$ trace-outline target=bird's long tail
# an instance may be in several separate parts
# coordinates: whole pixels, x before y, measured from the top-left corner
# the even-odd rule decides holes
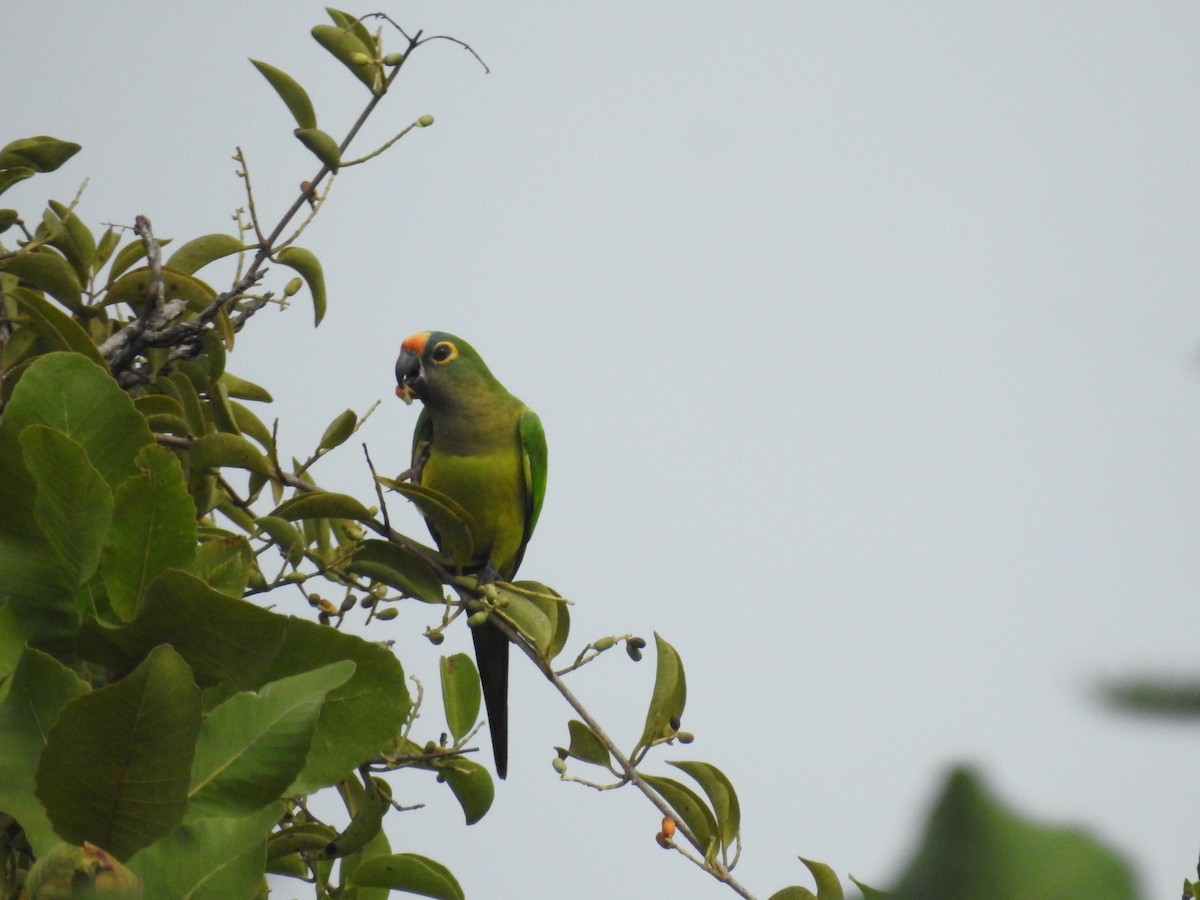
[[[497,774],[502,780],[507,777],[507,704],[509,661],[509,640],[493,623],[485,622],[472,630],[477,662],[493,748]]]

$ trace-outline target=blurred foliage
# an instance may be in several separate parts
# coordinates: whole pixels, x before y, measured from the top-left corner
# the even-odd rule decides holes
[[[272,394],[226,368],[239,332],[259,310],[307,291],[318,326],[327,306],[324,273],[315,253],[294,243],[323,200],[319,188],[335,172],[366,161],[434,118],[422,116],[373,153],[347,160],[346,148],[415,50],[431,39],[401,31],[403,51],[384,53],[384,31],[336,9],[311,34],[370,94],[361,116],[341,143],[321,128],[308,92],[286,72],[266,62],[252,61],[297,124],[294,133],[320,166],[272,228],[260,220],[244,155],[236,153],[248,198],[235,234],[205,234],[178,244],[156,237],[147,218],[93,232],[75,214],[75,203],[50,202],[33,226],[15,209],[0,208],[0,320],[0,900],[81,897],[265,897],[267,873],[307,881],[317,898],[379,900],[394,890],[439,899],[465,896],[446,866],[413,853],[393,853],[382,824],[404,808],[402,770],[445,784],[469,826],[488,813],[496,790],[489,771],[464,754],[481,725],[478,672],[463,653],[441,658],[439,686],[447,731],[432,739],[414,733],[425,690],[411,696],[401,663],[387,646],[340,630],[350,614],[387,622],[414,600],[441,620],[424,631],[434,646],[454,619],[494,617],[578,712],[552,764],[562,779],[605,789],[633,784],[664,813],[657,843],[682,853],[742,896],[751,897],[730,875],[740,856],[742,810],[732,783],[716,765],[696,760],[667,761],[679,778],[641,771],[652,751],[693,741],[681,727],[687,696],[683,662],[674,647],[657,634],[655,679],[637,743],[625,754],[562,686],[562,678],[619,645],[637,662],[648,642],[633,635],[601,637],[558,671],[552,667],[570,638],[569,605],[549,587],[528,579],[481,592],[472,577],[450,572],[435,550],[390,528],[384,489],[414,504],[442,530],[476,528],[452,500],[401,478],[383,478],[371,502],[319,489],[310,470],[353,437],[369,413],[339,412],[303,460],[287,454],[261,412]],[[1129,897],[1124,865],[1081,835],[1023,824],[986,797],[969,774],[953,777],[898,897],[1084,897]],[[0,148],[0,196],[14,184],[68,164],[80,145],[37,135]],[[773,900],[842,898],[840,881],[829,866],[802,859],[818,888],[784,887]],[[335,789],[344,810],[336,823],[313,815],[307,797]],[[313,621],[274,612],[279,591],[300,592]],[[235,268],[229,286],[219,289],[207,273],[222,259]],[[294,277],[275,291],[262,287],[268,264]],[[600,782],[572,775],[576,764],[600,774]],[[867,899],[886,895],[854,881]]]

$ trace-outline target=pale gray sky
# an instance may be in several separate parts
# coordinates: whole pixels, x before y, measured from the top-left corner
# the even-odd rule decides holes
[[[1085,824],[1133,858],[1148,896],[1173,896],[1200,851],[1196,765],[1200,728],[1115,718],[1089,699],[1095,679],[1129,672],[1194,673],[1200,522],[1200,102],[1200,4],[483,3],[408,2],[387,8],[403,25],[470,41],[493,73],[449,42],[422,49],[368,134],[364,150],[424,112],[438,118],[370,166],[346,171],[304,243],[322,257],[330,289],[330,316],[316,332],[307,308],[261,315],[240,341],[230,368],[273,389],[285,443],[301,456],[337,412],[384,400],[364,434],[381,469],[402,469],[416,412],[392,398],[392,361],[405,334],[436,327],[472,341],[508,387],[541,413],[552,452],[548,500],[522,572],[575,598],[573,647],[607,633],[660,631],[683,654],[690,690],[685,723],[698,740],[661,758],[708,760],[725,770],[740,793],[746,845],[737,875],[761,897],[805,878],[797,853],[884,887],[897,875],[947,765],[977,762],[1006,801],[1038,819]],[[10,3],[0,73],[9,90],[0,141],[44,132],[85,145],[66,170],[15,187],[3,199],[29,213],[92,178],[79,210],[89,223],[150,217],[160,237],[224,230],[243,199],[230,154],[246,149],[262,214],[283,209],[315,165],[291,135],[292,119],[246,57],[273,62],[309,87],[322,127],[340,136],[367,95],[306,33],[324,15],[320,3]],[[485,821],[467,830],[446,790],[417,775],[396,780],[398,796],[432,805],[396,823],[394,846],[447,862],[471,897],[729,897],[728,891],[654,844],[657,814],[633,793],[601,794],[558,783],[549,765],[570,711],[526,665],[513,673],[510,775]],[[654,661],[635,666],[620,654],[579,674],[577,691],[628,745],[640,734]],[[376,637],[395,638],[408,671],[435,683],[436,651],[416,635],[433,617],[416,603]],[[322,483],[370,499],[371,487],[355,448],[315,470]],[[442,650],[469,645],[460,632]]]

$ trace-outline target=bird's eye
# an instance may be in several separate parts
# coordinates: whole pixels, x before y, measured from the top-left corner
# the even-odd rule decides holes
[[[457,356],[457,348],[450,342],[444,341],[436,344],[431,353],[431,357],[434,362],[441,363],[447,362]]]

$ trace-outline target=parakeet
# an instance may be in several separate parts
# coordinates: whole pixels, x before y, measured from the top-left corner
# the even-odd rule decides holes
[[[499,384],[477,352],[468,343],[446,332],[424,331],[405,338],[396,364],[397,396],[410,403],[414,397],[424,404],[413,435],[412,457],[415,466],[424,449],[426,453],[419,483],[454,499],[474,519],[475,540],[470,547],[454,534],[440,535],[431,521],[426,520],[437,546],[459,571],[477,573],[481,586],[500,580],[511,581],[518,569],[540,513],[546,488],[547,450],[543,428],[537,415]],[[508,638],[493,624],[487,621],[472,631],[498,775],[503,780],[507,771],[507,732]]]

